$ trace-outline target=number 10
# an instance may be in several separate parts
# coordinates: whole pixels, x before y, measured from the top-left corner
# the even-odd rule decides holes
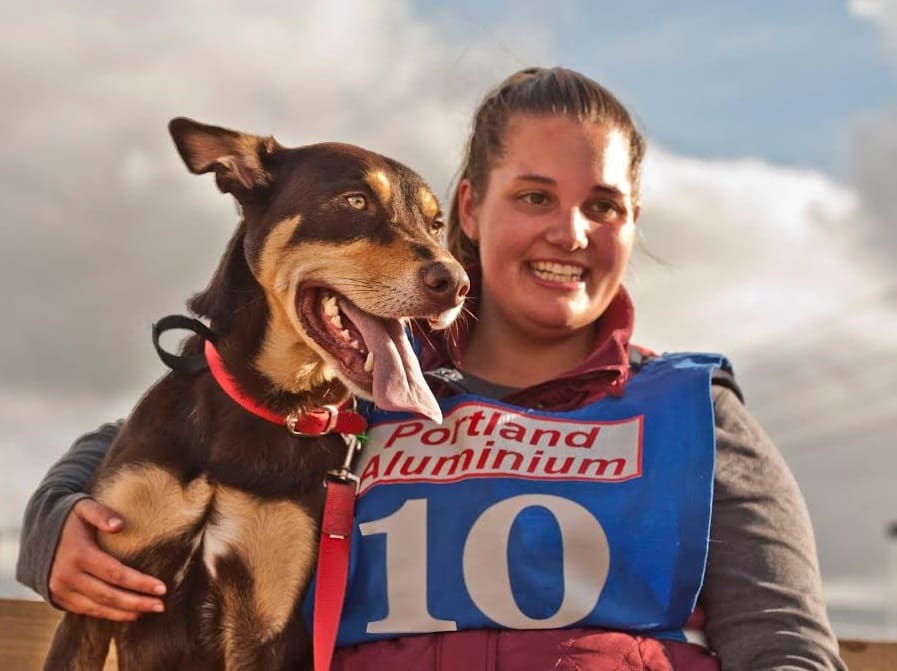
[[[535,494],[518,496],[503,500],[486,509],[473,523],[464,542],[462,566],[465,585],[472,601],[483,614],[501,626],[514,629],[557,628],[572,624],[584,618],[594,609],[605,583],[609,568],[609,550],[606,537],[598,520],[584,507],[568,499],[550,495]],[[361,524],[359,528],[363,536],[386,534],[387,614],[385,618],[367,623],[367,634],[419,633],[457,630],[457,621],[432,617],[426,602],[427,586],[427,570],[426,541],[420,548],[419,539],[427,539],[427,499],[409,499],[398,510],[386,517]],[[561,533],[564,595],[560,606],[553,615],[542,619],[531,618],[520,610],[513,595],[507,558],[511,526],[522,511],[530,507],[542,507],[555,517]]]

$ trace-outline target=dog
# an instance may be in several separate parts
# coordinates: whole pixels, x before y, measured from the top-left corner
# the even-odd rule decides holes
[[[346,403],[353,396],[369,399],[382,408],[416,412],[440,421],[440,410],[424,380],[403,328],[413,319],[426,320],[434,329],[448,326],[460,311],[470,283],[462,267],[440,244],[442,217],[436,197],[417,174],[393,160],[350,144],[327,143],[286,149],[275,140],[177,118],[168,127],[180,156],[193,174],[214,173],[218,188],[236,199],[242,218],[207,288],[187,302],[192,313],[208,319],[220,361],[239,390],[273,415],[289,418]],[[316,559],[318,528],[325,494],[323,475],[343,463],[347,442],[337,433],[305,438],[247,411],[225,392],[209,371],[168,373],[137,403],[89,487],[94,497],[120,514],[125,523],[121,533],[99,535],[100,546],[139,570],[157,576],[167,584],[166,611],[123,624],[67,613],[57,630],[44,668],[49,671],[101,670],[111,639],[115,640],[120,670],[224,669],[231,671],[310,668],[310,637],[300,609]],[[182,357],[197,357],[209,346],[195,335],[183,344]]]

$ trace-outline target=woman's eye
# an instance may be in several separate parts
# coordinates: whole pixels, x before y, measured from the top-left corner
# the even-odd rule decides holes
[[[549,200],[549,195],[542,192],[527,192],[519,195],[520,200],[529,204],[538,206],[546,204]]]
[[[367,198],[363,195],[357,194],[353,194],[345,197],[346,201],[351,207],[355,209],[360,210],[366,209],[367,205]]]
[[[620,210],[616,203],[608,200],[598,200],[592,202],[588,207],[586,214],[591,216],[592,219],[607,220],[616,217],[620,212]]]

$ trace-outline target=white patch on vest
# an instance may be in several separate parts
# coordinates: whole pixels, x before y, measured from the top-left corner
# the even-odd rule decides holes
[[[442,424],[417,418],[379,424],[370,428],[368,441],[355,470],[360,479],[360,493],[378,483],[399,482],[455,481],[472,477],[515,477],[531,479],[576,480],[618,482],[640,477],[642,472],[643,415],[615,421],[583,420],[515,412],[507,408],[480,402],[460,404],[446,415]]]

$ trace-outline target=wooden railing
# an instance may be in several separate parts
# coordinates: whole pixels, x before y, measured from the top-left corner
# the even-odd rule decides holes
[[[0,599],[0,668],[4,671],[37,671],[41,669],[43,660],[61,613],[41,602],[6,599]],[[897,643],[841,640],[841,651],[850,671],[897,671]],[[105,671],[115,671],[117,667],[113,652],[105,667]]]
[[[0,599],[0,668],[4,671],[39,671],[43,665],[43,660],[62,613],[42,602],[6,599]],[[107,660],[104,671],[117,671],[114,653]]]

